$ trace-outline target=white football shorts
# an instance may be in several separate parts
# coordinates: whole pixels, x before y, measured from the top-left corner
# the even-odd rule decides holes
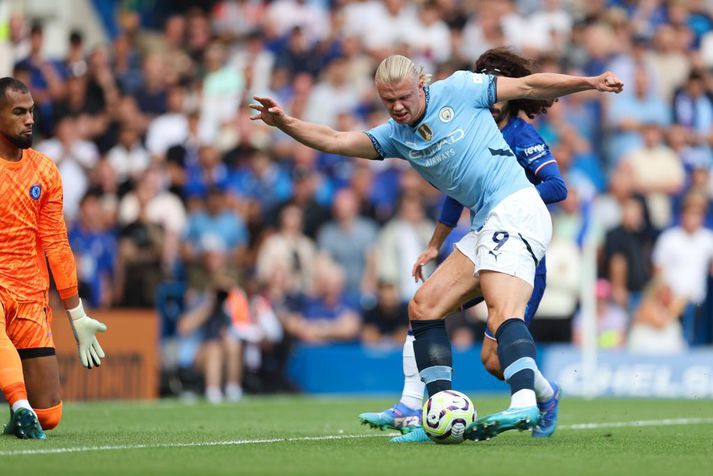
[[[516,192],[503,199],[489,214],[482,228],[477,231],[472,231],[465,235],[455,246],[475,264],[475,275],[482,270],[492,270],[520,278],[533,286],[536,267],[544,256],[552,235],[552,223],[549,211],[534,187],[527,187]]]

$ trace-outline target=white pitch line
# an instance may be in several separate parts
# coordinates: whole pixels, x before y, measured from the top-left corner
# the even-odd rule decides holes
[[[601,429],[612,428],[635,427],[658,426],[669,426],[695,424],[713,424],[713,418],[676,418],[674,419],[644,420],[628,422],[613,422],[591,423],[587,423],[567,425],[560,425],[557,429],[564,430],[580,430]]]
[[[88,452],[125,450],[203,447],[233,446],[257,444],[266,444],[290,442],[340,440],[394,436],[396,433],[375,433],[371,434],[356,434],[334,435],[264,439],[215,441],[179,443],[116,445],[87,446],[60,448],[46,448],[0,451],[0,456],[17,456],[58,454]],[[558,430],[585,430],[632,427],[667,426],[702,424],[713,424],[713,418],[678,418],[674,419],[645,420],[622,422],[585,423],[558,426]]]
[[[232,446],[252,444],[265,444],[289,442],[304,441],[312,441],[335,440],[367,438],[390,436],[397,436],[397,433],[375,434],[328,435],[322,436],[279,438],[246,440],[209,441],[201,442],[175,443],[142,444],[87,446],[78,447],[14,450],[0,451],[0,456],[11,456],[57,454],[98,451],[128,450],[137,449],[152,449],[175,448],[203,447],[224,446]]]

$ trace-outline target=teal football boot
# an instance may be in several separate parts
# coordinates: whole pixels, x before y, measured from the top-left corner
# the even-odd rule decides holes
[[[21,408],[11,414],[9,423],[4,426],[3,433],[6,434],[14,434],[17,438],[24,439],[46,439],[46,436],[34,412],[25,408]]]
[[[394,437],[390,440],[393,443],[416,443],[433,442],[428,436],[423,428],[419,424],[419,426],[408,433],[404,434],[400,436]]]
[[[521,430],[531,430],[539,424],[540,418],[540,409],[536,406],[530,407],[512,408],[483,417],[470,424],[465,433],[465,438],[471,440],[480,441],[492,438],[503,432],[516,429]]]

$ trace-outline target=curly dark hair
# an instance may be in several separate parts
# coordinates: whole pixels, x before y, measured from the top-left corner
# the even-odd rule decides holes
[[[493,74],[497,76],[502,76],[516,78],[527,76],[533,73],[534,67],[532,61],[517,54],[508,48],[502,47],[488,50],[481,55],[477,60],[474,66],[475,72],[479,72]],[[553,100],[518,99],[509,101],[507,109],[510,117],[514,117],[521,111],[525,113],[530,119],[534,118],[538,114],[547,112],[548,108],[552,106]]]

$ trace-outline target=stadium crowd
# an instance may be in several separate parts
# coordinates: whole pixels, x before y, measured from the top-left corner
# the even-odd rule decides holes
[[[443,197],[400,160],[360,161],[318,153],[249,118],[252,95],[272,95],[295,116],[344,130],[365,130],[389,119],[372,86],[373,69],[386,55],[398,53],[411,57],[437,80],[469,66],[487,49],[506,45],[535,60],[539,70],[594,76],[610,69],[625,81],[625,92],[615,96],[576,94],[559,101],[534,123],[551,148],[569,188],[567,200],[551,208],[555,230],[548,254],[548,286],[533,329],[537,341],[580,341],[579,298],[583,240],[593,235],[598,250],[597,315],[600,347],[663,352],[713,343],[713,307],[709,285],[713,246],[713,154],[713,6],[702,0],[422,0],[222,0],[194,2],[157,2],[160,8],[151,10],[137,2],[93,2],[117,8],[103,17],[109,43],[88,48],[82,30],[71,31],[65,57],[45,57],[43,24],[15,10],[4,29],[13,67],[0,76],[11,75],[29,85],[36,103],[36,148],[56,161],[62,174],[68,235],[77,259],[82,296],[93,307],[156,307],[161,318],[166,358],[186,374],[202,358],[209,398],[220,401],[222,380],[227,398],[241,398],[240,382],[254,374],[257,390],[286,390],[290,385],[280,379],[291,344],[343,341],[401,345],[407,328],[406,303],[416,290],[410,268],[429,240]],[[482,338],[484,313],[477,309],[448,320],[454,344],[465,347]],[[466,214],[442,250],[445,255],[470,226]]]

